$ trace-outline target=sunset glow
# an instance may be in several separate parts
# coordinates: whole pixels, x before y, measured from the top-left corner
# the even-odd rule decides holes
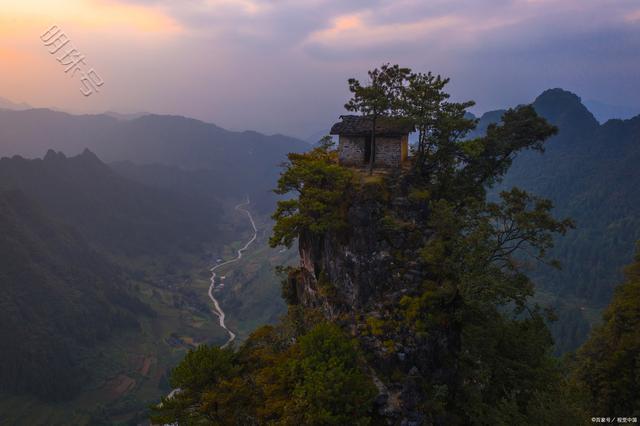
[[[193,0],[189,1],[151,0],[0,0],[0,96],[40,106],[52,106],[78,112],[121,108],[184,114],[232,127],[250,126],[268,132],[284,131],[304,136],[320,125],[307,124],[316,116],[331,117],[340,112],[345,78],[387,61],[399,62],[451,76],[454,88],[471,94],[481,110],[525,101],[545,87],[564,86],[613,103],[623,95],[629,103],[640,103],[640,86],[631,81],[640,68],[635,52],[640,48],[640,14],[636,2],[623,0],[613,3],[602,0],[577,1],[511,0],[496,4],[493,0],[424,2],[413,0],[386,2],[323,0],[269,2],[253,0]],[[91,100],[78,97],[77,90],[40,42],[39,36],[53,25],[59,25],[96,67],[101,69],[110,88]],[[602,82],[601,73],[612,66],[607,57],[614,53],[600,41],[613,40],[607,46],[616,46],[629,56],[617,59],[616,76],[605,79],[610,88],[592,82]],[[248,109],[256,113],[251,125],[239,120]],[[298,99],[302,90],[315,100],[301,107]],[[290,90],[293,82],[306,89]],[[75,93],[60,96],[70,89]]]
[[[34,28],[45,29],[56,23],[71,25],[82,30],[112,30],[117,29],[135,32],[167,33],[179,30],[179,26],[172,18],[152,8],[136,5],[98,0],[61,0],[57,1],[25,0],[18,2],[9,2],[5,5],[3,0],[0,10],[0,33],[6,35],[20,35],[28,33]]]

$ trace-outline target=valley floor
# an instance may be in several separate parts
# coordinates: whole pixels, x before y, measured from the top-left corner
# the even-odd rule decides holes
[[[251,228],[246,225],[247,217],[236,212],[236,220],[243,221],[245,225],[237,240],[218,252],[179,260],[181,267],[176,269],[158,266],[153,270],[148,270],[145,278],[134,283],[141,300],[150,305],[157,314],[154,318],[142,318],[140,330],[122,334],[107,341],[85,354],[83,363],[86,370],[91,372],[93,380],[79,396],[65,403],[45,403],[31,397],[19,396],[0,396],[0,425],[49,425],[144,424],[147,420],[147,407],[157,401],[171,390],[169,379],[170,372],[184,356],[187,351],[201,344],[221,345],[228,341],[227,331],[219,326],[219,318],[209,298],[211,265],[218,259],[233,259],[251,237]],[[259,325],[275,321],[284,311],[285,306],[280,297],[280,286],[274,270],[276,265],[290,263],[296,256],[295,250],[281,251],[269,248],[267,244],[269,221],[259,216],[255,242],[232,269],[223,269],[225,286],[216,290],[215,296],[225,313],[228,326],[241,341]]]

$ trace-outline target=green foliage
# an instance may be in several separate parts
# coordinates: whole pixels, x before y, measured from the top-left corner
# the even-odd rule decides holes
[[[404,83],[410,72],[409,68],[402,68],[397,65],[392,65],[387,63],[378,68],[368,71],[369,85],[363,86],[356,78],[350,78],[348,81],[349,90],[352,94],[352,98],[345,104],[345,109],[349,111],[360,112],[364,115],[373,117],[384,116],[391,114],[396,115],[402,107],[400,99]]]
[[[375,390],[370,378],[361,369],[360,354],[356,344],[335,325],[322,323],[296,337],[297,341],[293,344],[290,331],[286,326],[261,328],[255,332],[237,352],[204,346],[190,352],[173,373],[172,383],[182,389],[172,399],[164,399],[161,406],[152,407],[154,412],[152,419],[155,423],[206,424],[234,425],[239,424],[307,425],[339,425],[348,424],[365,425],[370,423],[370,413]]]
[[[491,185],[500,180],[510,167],[515,157],[519,152],[529,149],[542,152],[544,141],[558,132],[557,128],[551,125],[543,118],[539,116],[531,105],[527,105],[506,111],[502,117],[502,123],[489,125],[485,136],[479,139],[462,142],[462,147],[472,145],[473,149],[467,148],[462,157],[463,161],[470,163],[465,169],[468,176],[483,185]]]
[[[300,273],[300,269],[292,267],[291,266],[287,267],[278,266],[276,269],[281,278],[281,296],[285,302],[289,305],[298,305],[298,298],[296,286],[296,282]]]
[[[461,369],[466,385],[460,388],[462,395],[458,395],[456,406],[474,424],[552,424],[561,419],[564,424],[582,424],[586,418],[579,405],[568,396],[562,368],[550,354],[553,342],[543,317],[535,309],[524,318],[511,318],[495,312],[480,311],[476,308],[468,313],[475,319],[465,325],[463,333]],[[555,420],[549,423],[543,419],[549,419],[551,409],[555,414]]]
[[[443,90],[448,83],[450,79],[429,73],[411,73],[407,79],[407,84],[401,95],[402,113],[415,124],[418,135],[418,142],[415,149],[416,157],[413,164],[417,168],[422,168],[428,164],[432,167],[444,152],[450,150],[451,146],[445,146],[460,139],[475,126],[475,121],[466,118],[466,110],[474,105],[474,102],[452,103],[448,101],[450,95]]]
[[[340,232],[345,230],[347,226],[345,215],[349,191],[353,177],[351,171],[337,164],[335,151],[331,151],[325,145],[304,154],[288,154],[289,161],[278,182],[278,186],[275,193],[283,195],[293,191],[298,192],[298,197],[279,201],[276,211],[272,217],[276,222],[269,242],[272,247],[282,245],[289,247],[298,236],[302,234],[321,235],[327,232]]]
[[[356,78],[350,78],[348,82],[349,90],[352,94],[352,98],[344,106],[349,111],[360,112],[365,116],[371,118],[371,142],[372,150],[369,170],[371,174],[374,165],[376,146],[376,134],[375,130],[379,117],[392,116],[398,116],[402,108],[401,99],[406,79],[410,72],[409,68],[401,68],[397,65],[391,65],[387,63],[368,72],[369,82],[364,87]]]
[[[423,164],[416,164],[416,174],[430,183],[428,185],[435,199],[442,198],[464,202],[469,198],[484,199],[486,189],[501,180],[519,152],[529,149],[541,151],[544,141],[555,133],[556,129],[536,114],[532,106],[522,106],[505,112],[502,123],[490,128],[485,136],[471,140],[462,139],[469,131],[470,122],[464,116],[464,110],[456,110],[453,117],[448,118],[441,125],[445,127],[439,131],[440,136],[430,147]]]
[[[456,295],[456,288],[449,283],[438,284],[431,281],[426,281],[423,286],[423,290],[418,296],[405,296],[401,299],[400,306],[402,308],[404,316],[414,330],[419,335],[426,336],[431,332],[448,326],[451,320],[446,309],[448,303],[454,299]]]
[[[575,363],[574,377],[575,387],[583,393],[593,414],[606,413],[617,416],[640,416],[640,246],[639,244],[634,263],[625,269],[625,282],[616,288],[613,299],[604,312],[602,325],[595,329],[589,339],[577,353]]]
[[[173,371],[171,378],[171,385],[175,388],[188,388],[194,391],[199,391],[205,388],[209,383],[217,381],[223,378],[228,378],[238,373],[238,369],[232,364],[233,356],[233,351],[202,345],[197,348],[189,351],[183,360]]]
[[[550,202],[530,195],[515,188],[501,194],[501,203],[469,200],[461,207],[448,200],[433,201],[429,228],[435,230],[435,234],[421,251],[421,256],[431,270],[437,273],[441,281],[454,281],[463,298],[482,304],[503,304],[514,302],[521,306],[532,293],[532,286],[520,271],[522,261],[514,255],[524,253],[536,260],[544,260],[547,250],[552,246],[554,234],[564,234],[573,224],[567,219],[560,221],[553,218],[550,213],[552,206]]]
[[[160,405],[152,407],[153,414],[152,418],[154,422],[162,424],[177,422],[181,424],[190,425],[218,423],[224,419],[231,418],[238,419],[243,406],[233,401],[243,401],[242,384],[236,377],[240,370],[236,360],[236,354],[230,349],[224,349],[202,345],[188,353],[182,361],[173,371],[171,378],[172,387],[180,389],[170,398],[163,398]]]
[[[382,319],[371,316],[370,316],[366,318],[366,322],[369,327],[371,334],[375,336],[380,336],[384,333],[384,329],[385,323]]]
[[[376,393],[375,388],[368,377],[362,372],[358,362],[358,354],[354,342],[347,339],[337,326],[329,324],[322,324],[300,339],[299,348],[294,348],[294,353],[299,351],[286,366],[288,373],[286,379],[291,381],[291,376],[297,377],[291,394],[293,399],[285,405],[281,424],[292,425],[342,425],[346,424],[361,425],[369,424],[372,399]]]
[[[562,390],[560,369],[553,365],[550,353],[553,342],[540,314],[528,306],[527,300],[533,293],[533,286],[522,270],[521,254],[530,255],[533,260],[544,260],[555,234],[564,234],[572,225],[570,220],[557,221],[550,215],[551,204],[515,188],[501,194],[501,202],[488,202],[482,199],[467,198],[462,203],[447,199],[432,200],[428,228],[434,233],[419,254],[433,279],[424,282],[422,292],[414,296],[405,296],[401,303],[407,324],[417,335],[440,341],[447,335],[446,346],[437,348],[439,361],[453,375],[445,379],[435,379],[425,384],[431,389],[440,389],[439,397],[428,402],[433,407],[441,407],[442,413],[451,423],[494,424],[507,424],[511,422],[526,424],[537,421],[530,411],[533,405],[553,400],[548,393]],[[555,407],[572,413],[573,407]]]

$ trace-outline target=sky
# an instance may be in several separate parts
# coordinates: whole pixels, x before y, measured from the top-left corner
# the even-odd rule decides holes
[[[546,88],[562,87],[583,97],[614,105],[640,107],[640,2],[633,0],[123,0],[0,0],[0,97],[40,107],[52,107],[72,112],[149,112],[190,116],[233,130],[251,129],[267,133],[281,133],[306,138],[328,128],[336,120],[349,96],[346,80],[351,77],[365,79],[367,70],[388,62],[450,77],[449,91],[455,100],[476,100],[475,113],[530,102]],[[84,55],[83,63],[68,72],[62,62]],[[74,56],[59,58],[74,48]],[[66,40],[57,53],[49,52]],[[47,45],[62,34],[66,37]]]

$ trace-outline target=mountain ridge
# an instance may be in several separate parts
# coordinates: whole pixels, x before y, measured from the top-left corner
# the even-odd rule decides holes
[[[301,152],[310,148],[306,142],[288,136],[276,135],[266,135],[253,131],[234,132],[196,119],[179,116],[153,114],[125,121],[105,115],[76,115],[43,109],[24,111],[0,110],[0,156],[12,156],[17,154],[29,158],[37,158],[49,149],[63,152],[67,155],[75,155],[88,148],[106,163],[128,161],[140,165],[157,164],[190,170],[206,169],[215,171],[220,178],[208,183],[213,186],[224,185],[233,188],[232,192],[249,195],[257,207],[266,211],[272,208],[275,198],[270,191],[275,185],[281,164],[289,152]]]
[[[544,92],[534,100],[533,105],[538,113],[559,128],[559,133],[546,143],[544,153],[524,152],[516,157],[511,168],[497,190],[507,189],[516,186],[553,201],[556,214],[575,218],[577,228],[558,240],[552,254],[560,260],[563,269],[543,268],[531,273],[539,287],[552,296],[553,302],[561,320],[551,326],[561,352],[575,349],[585,338],[591,325],[599,315],[586,316],[585,308],[600,310],[610,300],[615,284],[622,280],[621,269],[632,260],[635,244],[640,236],[640,180],[635,170],[640,157],[640,116],[625,120],[613,119],[600,125],[576,94],[560,89],[552,89]],[[480,136],[488,126],[500,121],[501,109],[484,114],[479,120],[478,129],[471,137]]]
[[[43,159],[27,159],[18,156],[0,158],[0,189],[17,189],[42,206],[54,217],[75,227],[92,243],[120,255],[134,255],[171,253],[179,248],[188,252],[199,252],[202,245],[213,240],[216,233],[215,219],[220,213],[220,205],[217,199],[173,192],[165,189],[146,186],[123,177],[102,161],[91,150],[85,149],[80,155],[69,157],[49,149]],[[119,237],[126,235],[125,240]]]

